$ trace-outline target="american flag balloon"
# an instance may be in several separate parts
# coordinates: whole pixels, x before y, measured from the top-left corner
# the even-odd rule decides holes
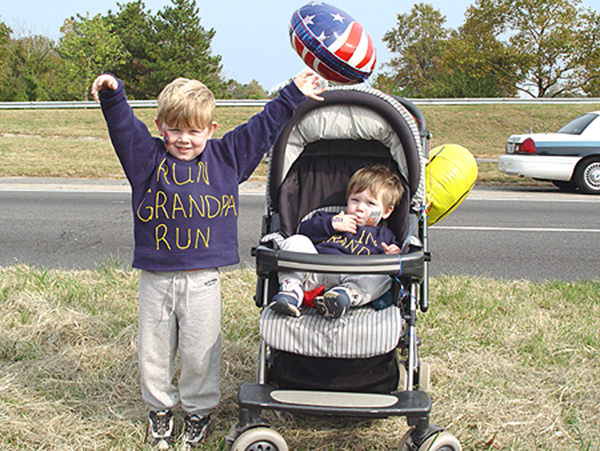
[[[320,2],[315,1],[307,4],[295,11],[292,17],[289,29],[291,45],[307,65],[328,80],[341,83],[359,83],[367,79],[374,69],[376,61],[376,54],[371,37],[357,21],[341,10],[333,6]]]

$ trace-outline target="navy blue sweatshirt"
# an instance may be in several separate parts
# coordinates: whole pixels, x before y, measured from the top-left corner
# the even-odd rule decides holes
[[[135,244],[133,267],[154,271],[174,271],[210,268],[231,265],[239,262],[237,237],[238,201],[238,185],[249,177],[276,139],[286,122],[290,119],[297,104],[305,97],[293,82],[282,89],[279,96],[267,104],[263,110],[244,124],[227,133],[220,139],[209,139],[204,150],[194,161],[181,161],[168,154],[162,140],[151,135],[144,123],[137,119],[128,105],[122,82],[118,79],[118,90],[103,89],[100,93],[101,105],[112,143],[131,186]]]
[[[357,226],[357,233],[345,232],[339,232],[334,229],[332,223],[332,219],[335,213],[318,212],[313,216],[299,225],[299,233],[310,238],[319,253],[326,254],[376,255],[385,253],[381,245],[382,242],[388,245],[393,244],[397,244],[395,236],[393,232],[387,228],[381,225],[375,226]]]

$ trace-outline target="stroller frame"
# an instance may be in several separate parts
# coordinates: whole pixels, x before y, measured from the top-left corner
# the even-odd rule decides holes
[[[283,389],[273,387],[267,382],[268,348],[262,336],[259,343],[257,377],[256,382],[243,384],[238,393],[239,414],[238,423],[232,427],[226,439],[227,447],[238,450],[271,449],[288,449],[284,439],[260,416],[263,409],[294,413],[346,417],[383,418],[393,416],[407,417],[407,424],[411,427],[401,440],[400,450],[436,449],[461,450],[460,445],[454,437],[429,421],[432,403],[429,395],[420,389],[420,385],[428,385],[429,367],[422,370],[418,355],[417,316],[419,310],[425,312],[429,308],[428,293],[428,265],[430,258],[426,216],[421,214],[415,226],[421,246],[400,255],[361,256],[341,255],[305,254],[274,249],[269,243],[262,243],[252,250],[256,260],[256,270],[258,278],[255,302],[260,309],[269,306],[273,281],[279,271],[299,271],[329,273],[354,273],[387,274],[395,277],[406,287],[405,294],[397,299],[406,326],[398,347],[407,358],[399,366],[404,389],[390,394]],[[403,99],[393,98],[413,116],[418,128],[419,146],[428,150],[429,132],[426,128],[424,118],[416,106]],[[267,211],[263,219],[262,237],[278,230],[280,226],[278,215],[273,216]],[[325,91],[326,101],[340,101],[336,97],[338,91]],[[418,189],[417,182],[408,180],[409,192],[413,193]],[[308,110],[319,107],[318,102],[306,101]],[[424,178],[424,168],[419,168],[420,174]],[[274,196],[275,192],[268,192],[267,196]]]

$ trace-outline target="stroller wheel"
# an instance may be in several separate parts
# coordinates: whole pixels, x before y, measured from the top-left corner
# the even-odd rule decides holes
[[[239,435],[232,445],[231,450],[234,451],[287,451],[288,447],[282,436],[274,430],[266,427],[257,427],[248,430]]]
[[[442,451],[461,451],[461,446],[457,438],[448,432],[446,430],[427,439],[419,448],[419,450]]]
[[[432,435],[417,447],[414,442],[413,437],[413,429],[411,428],[401,439],[398,451],[408,451],[412,450],[425,451],[461,451],[462,449],[458,439],[448,432],[443,430]]]

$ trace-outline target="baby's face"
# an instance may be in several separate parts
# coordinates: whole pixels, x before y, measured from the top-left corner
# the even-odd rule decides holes
[[[381,196],[374,196],[368,189],[361,192],[352,194],[348,197],[347,206],[347,214],[356,215],[358,226],[376,226],[382,219],[386,219],[391,213],[394,208],[385,209],[382,201]]]

